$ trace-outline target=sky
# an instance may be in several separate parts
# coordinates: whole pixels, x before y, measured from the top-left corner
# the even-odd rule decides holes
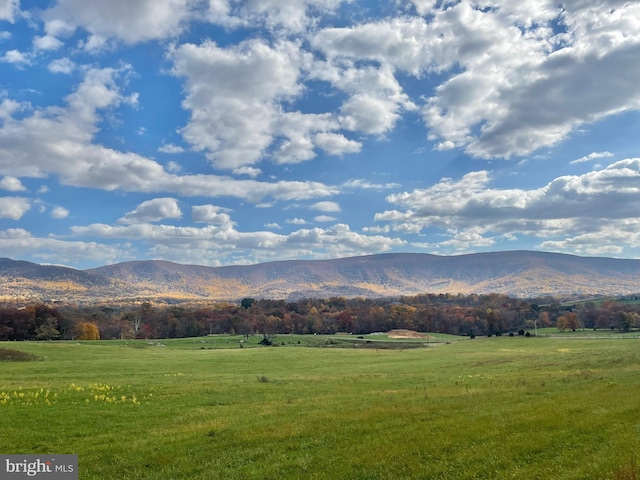
[[[0,256],[85,269],[124,261],[155,259],[214,266],[294,259],[322,259],[391,252],[419,252],[442,255],[508,250],[539,250],[590,256],[640,258],[640,1],[618,0],[371,0],[0,0]]]

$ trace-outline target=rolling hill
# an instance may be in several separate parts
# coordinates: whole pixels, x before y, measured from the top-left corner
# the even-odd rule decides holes
[[[520,297],[534,297],[548,295],[567,297],[599,295],[620,295],[640,292],[640,260],[586,257],[531,251],[510,251],[450,256],[410,253],[384,254],[328,260],[302,260],[273,262],[244,266],[211,267],[179,264],[165,261],[142,261],[126,262],[82,271],[69,268],[49,266],[0,258],[0,297],[8,298],[54,299],[80,301],[135,298],[154,298],[236,300],[245,297],[292,299],[305,297],[356,296],[372,297],[410,295],[422,293],[502,293]]]

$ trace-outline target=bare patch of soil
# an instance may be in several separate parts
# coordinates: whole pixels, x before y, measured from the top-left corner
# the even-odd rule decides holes
[[[0,348],[0,361],[20,362],[21,361],[33,361],[42,360],[42,357],[28,353],[20,351],[10,349]]]
[[[395,329],[388,332],[387,333],[388,338],[400,339],[421,338],[434,338],[429,335],[411,330],[403,329]]]

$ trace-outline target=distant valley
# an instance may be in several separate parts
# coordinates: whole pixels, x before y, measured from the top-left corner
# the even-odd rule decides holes
[[[26,301],[94,302],[109,300],[148,299],[183,300],[236,300],[247,297],[293,300],[300,298],[341,296],[348,297],[384,297],[433,293],[500,293],[523,298],[530,298],[548,295],[567,297],[599,295],[622,295],[640,292],[640,260],[587,257],[531,251],[509,251],[450,256],[410,253],[383,254],[328,260],[301,260],[272,262],[246,266],[209,267],[196,265],[186,265],[157,260],[127,262],[86,270],[81,270],[0,258],[0,299]]]

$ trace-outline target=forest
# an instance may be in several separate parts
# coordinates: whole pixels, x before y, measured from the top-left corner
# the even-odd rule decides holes
[[[561,304],[552,298],[529,300],[518,299],[499,294],[479,295],[426,294],[408,297],[380,299],[334,297],[326,299],[307,299],[291,302],[276,300],[245,298],[240,303],[194,303],[172,304],[143,301],[112,305],[70,305],[38,304],[22,306],[0,305],[0,340],[41,340],[144,339],[194,337],[215,334],[263,335],[267,337],[277,334],[327,334],[342,333],[363,334],[401,329],[469,336],[485,335],[524,334],[536,328],[555,326],[560,330],[593,329],[611,329],[623,332],[640,327],[640,304],[633,301],[614,300],[584,301],[569,305]]]

